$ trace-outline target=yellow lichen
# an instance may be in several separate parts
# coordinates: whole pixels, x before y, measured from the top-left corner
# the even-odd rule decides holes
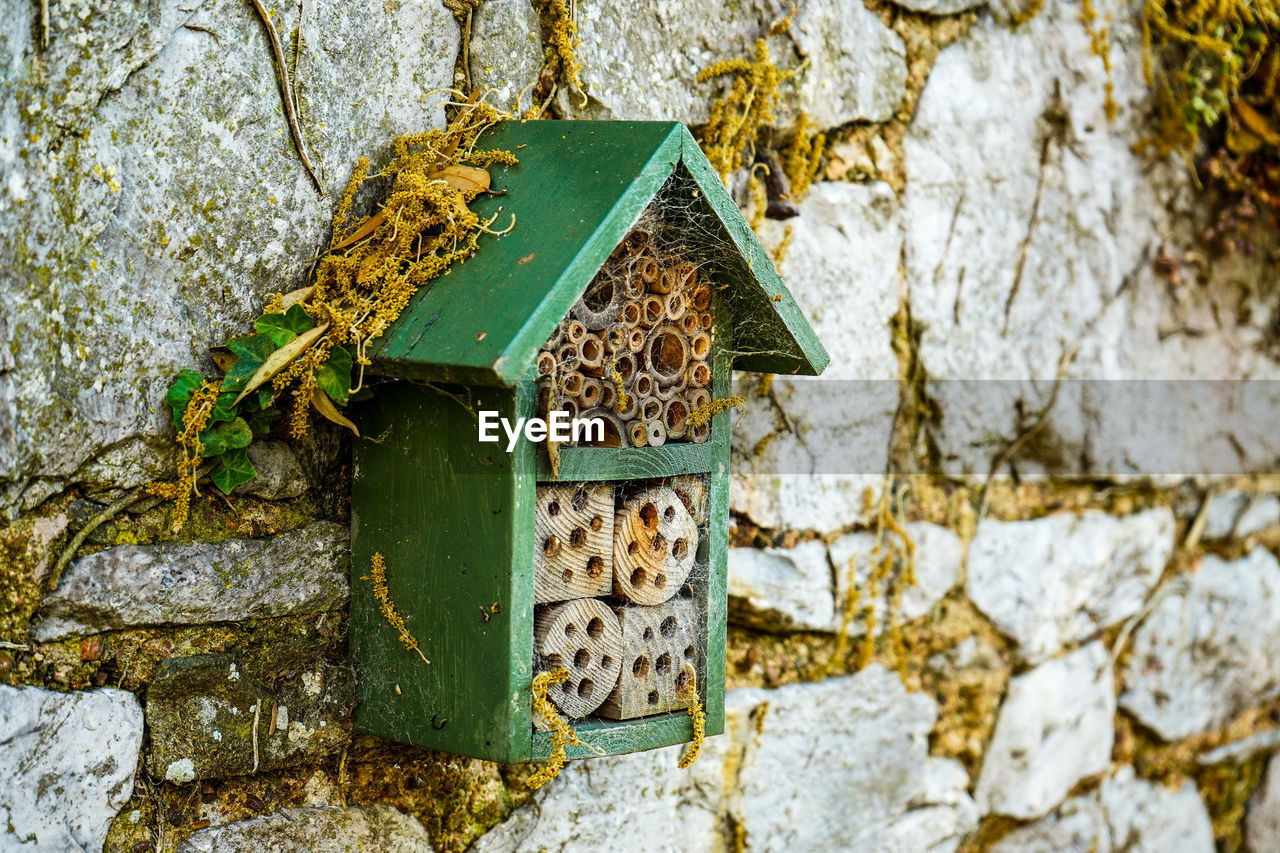
[[[681,770],[690,767],[698,760],[705,737],[705,714],[698,698],[696,672],[691,662],[686,662],[682,668],[682,678],[678,687],[678,692],[687,697],[689,715],[692,721],[693,737],[678,761],[677,766]]]
[[[688,416],[687,423],[693,427],[699,427],[707,423],[714,416],[729,409],[741,406],[745,403],[745,398],[739,395],[732,395],[727,398],[717,398],[692,411]]]
[[[386,576],[387,568],[385,559],[381,553],[375,553],[371,559],[371,575],[361,579],[370,579],[373,583],[373,591],[384,619],[397,631],[401,644],[408,650],[416,652],[426,665],[430,663],[421,650],[418,641],[409,630],[402,616],[397,611],[390,597]]]
[[[146,490],[151,494],[175,501],[172,529],[176,533],[185,525],[190,509],[190,499],[193,494],[198,494],[197,472],[201,464],[203,449],[199,436],[207,425],[216,403],[220,385],[207,380],[194,391],[183,416],[183,428],[176,439],[180,448],[179,477],[176,483],[154,482],[147,484]]]
[[[784,230],[783,236],[781,240],[771,253],[771,258],[776,267],[781,265],[784,261],[789,251],[794,235],[794,226],[788,225]]]
[[[543,672],[535,677],[531,687],[533,712],[539,716],[550,730],[552,750],[548,761],[526,780],[526,786],[535,790],[553,780],[560,772],[566,762],[566,747],[570,745],[581,745],[576,733],[567,721],[560,715],[547,697],[547,691],[553,685],[560,684],[569,679],[569,673],[565,668],[560,667],[552,671]]]
[[[819,170],[826,143],[826,134],[816,130],[807,112],[801,112],[798,118],[792,139],[784,154],[784,169],[790,184],[790,196],[793,201],[799,202],[806,196]]]
[[[1109,122],[1114,122],[1117,114],[1117,105],[1114,99],[1114,91],[1113,70],[1110,53],[1110,29],[1111,19],[1110,15],[1106,16],[1103,27],[1097,27],[1098,16],[1091,0],[1081,0],[1080,19],[1090,40],[1092,52],[1102,60],[1105,76],[1104,91],[1105,95],[1104,110]]]
[[[611,360],[608,367],[608,375],[614,386],[615,390],[615,398],[613,406],[615,412],[621,413],[627,410],[630,403],[630,397],[627,393],[624,378],[616,365],[616,360]]]

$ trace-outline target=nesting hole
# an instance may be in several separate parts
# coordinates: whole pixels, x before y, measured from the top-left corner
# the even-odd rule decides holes
[[[664,653],[657,658],[656,663],[657,672],[661,674],[667,674],[671,669],[671,659],[669,654]]]
[[[597,278],[583,295],[582,300],[586,307],[594,312],[599,312],[609,307],[614,300],[616,294],[614,280],[609,277],[602,276]]]
[[[653,582],[653,586],[660,590],[665,588],[667,581],[667,575],[660,573],[655,576]]]
[[[693,660],[695,656],[696,652],[694,645],[687,645],[683,652],[685,660]]]
[[[571,569],[565,569],[562,573],[562,579],[565,583],[569,583],[573,580],[574,574]]]
[[[629,555],[635,555],[639,550],[639,546],[636,541],[630,541],[627,547],[627,551]]]
[[[591,530],[597,532],[601,530],[603,526],[603,519],[598,515],[593,517],[590,523]]]
[[[646,678],[649,672],[650,664],[649,660],[646,656],[642,655],[635,658],[632,667],[633,676],[640,679]]]
[[[689,680],[688,675],[685,671],[681,671],[675,678],[674,683],[677,693],[687,693],[689,686]]]
[[[543,552],[546,557],[554,557],[560,552],[560,541],[554,534],[547,537],[543,544]]]
[[[689,549],[687,540],[680,538],[673,543],[672,552],[673,557],[679,560],[683,560],[688,553]]]
[[[660,623],[659,630],[663,637],[669,638],[675,633],[677,626],[677,619],[673,616],[668,616]]]
[[[646,627],[643,632],[642,636],[645,641],[652,641],[654,637],[654,633],[652,628]]]
[[[589,559],[587,563],[587,575],[592,578],[596,578],[600,577],[604,569],[604,562],[602,558],[598,556],[594,556]]]
[[[575,655],[574,662],[575,666],[581,669],[586,667],[590,662],[590,654],[585,648],[583,649],[579,649]]]
[[[561,510],[559,502],[553,500],[548,504],[547,511],[550,516],[558,516]]]
[[[599,617],[593,617],[589,622],[587,628],[587,632],[590,637],[594,639],[598,639],[602,637],[605,626],[603,620]]]
[[[665,550],[667,541],[663,535],[658,533],[653,536],[651,547],[655,553],[659,553]]]
[[[642,522],[648,530],[656,527],[658,515],[657,509],[652,502],[646,502],[640,509],[638,514]]]
[[[586,543],[587,537],[587,533],[585,529],[581,527],[576,527],[572,532],[570,536],[570,545],[575,548],[582,548]]]
[[[647,698],[649,704],[653,705],[657,705],[659,701],[659,695],[657,691],[650,691]]]
[[[663,515],[666,521],[670,522],[675,518],[676,512],[674,506],[669,505],[664,509]]]
[[[647,575],[643,568],[636,568],[631,575],[630,581],[633,588],[638,588],[643,585],[646,579]]]
[[[577,632],[577,628],[575,624],[569,621],[564,628],[564,632],[566,637],[571,637]]]
[[[601,663],[601,667],[606,670],[610,669],[614,662],[611,656],[606,654],[602,656]]]

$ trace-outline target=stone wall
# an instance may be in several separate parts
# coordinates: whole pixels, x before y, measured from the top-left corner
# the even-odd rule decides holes
[[[311,188],[289,139],[265,36],[250,4],[228,0],[50,0],[48,46],[41,47],[40,3],[13,0],[0,16],[0,171],[0,507],[0,849],[243,850],[793,849],[943,851],[1280,850],[1280,481],[1265,472],[1280,443],[1251,398],[1208,396],[1209,380],[1276,379],[1276,258],[1209,254],[1196,239],[1208,205],[1182,161],[1135,155],[1148,110],[1136,6],[1108,8],[1116,120],[1104,114],[1106,74],[1074,2],[1051,0],[1023,24],[1006,5],[957,0],[798,1],[790,31],[768,40],[786,80],[769,140],[784,142],[803,112],[830,137],[823,169],[793,219],[759,226],[767,247],[790,243],[779,268],[834,358],[827,375],[863,392],[833,403],[829,384],[741,377],[748,403],[735,427],[727,723],[691,770],[676,770],[677,749],[574,763],[534,795],[529,772],[351,735],[354,672],[345,649],[349,444],[320,424],[299,443],[267,442],[253,451],[262,476],[228,499],[203,494],[181,534],[169,531],[170,507],[151,500],[114,514],[59,560],[90,520],[174,464],[163,388],[179,368],[211,368],[207,348],[244,328],[268,294],[301,284],[357,155],[387,158],[393,136],[442,123],[441,89],[470,82],[526,109],[543,71],[542,19],[527,0],[453,4],[400,0],[359,8],[326,0],[285,4],[271,13],[286,42],[306,141],[325,191]],[[696,74],[718,58],[744,57],[789,7],[776,1],[578,2],[583,94],[558,90],[548,108],[560,117],[706,121],[716,89]],[[1232,476],[1142,476],[1131,465],[1144,412],[1107,398],[1091,380],[1206,379],[1161,411],[1191,453],[1182,472]],[[914,565],[884,563],[890,545]],[[1223,447],[1236,468],[1218,472]]]

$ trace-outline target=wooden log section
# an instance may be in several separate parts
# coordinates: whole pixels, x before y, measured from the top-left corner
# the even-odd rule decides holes
[[[584,410],[594,408],[602,404],[603,387],[601,381],[597,379],[585,379],[582,383],[578,398],[579,407]]]
[[[655,447],[663,446],[666,442],[668,437],[664,424],[661,420],[649,420],[644,422],[647,437],[649,445]]]
[[[554,355],[549,352],[544,351],[539,353],[537,360],[537,375],[540,377],[549,377],[555,372],[556,366],[556,361]]]
[[[690,292],[690,302],[692,309],[700,313],[707,311],[711,303],[712,295],[711,287],[706,282],[698,282]]]
[[[683,293],[677,291],[669,294],[665,297],[664,304],[664,312],[665,316],[668,321],[677,322],[682,320],[686,313],[687,303]]]
[[[569,718],[582,718],[597,710],[615,690],[622,666],[622,633],[617,616],[606,604],[593,599],[581,599],[537,608],[534,620],[534,645],[538,672],[553,671],[561,666],[569,672],[569,679],[547,691],[548,698]]]
[[[629,352],[637,354],[641,352],[644,348],[646,340],[645,334],[642,328],[637,327],[630,330],[627,340],[627,348]]]
[[[616,515],[614,543],[614,594],[637,604],[659,604],[675,595],[686,580],[694,564],[698,541],[698,530],[691,515],[675,492],[668,487],[656,487],[639,492],[627,499]]]
[[[634,447],[640,448],[648,446],[648,436],[647,431],[643,422],[638,420],[630,420],[626,428],[629,443]]]
[[[688,474],[671,478],[669,485],[685,505],[699,528],[705,527],[708,522],[708,483],[706,475]]]
[[[618,322],[628,326],[634,326],[638,324],[641,317],[642,307],[640,302],[634,299],[630,299],[624,304],[618,315]]]
[[[687,375],[687,379],[689,387],[696,388],[705,388],[710,382],[711,378],[710,369],[705,361],[696,361],[688,368]]]
[[[680,319],[680,326],[683,332],[688,336],[694,335],[700,328],[700,323],[699,316],[696,312],[688,311]]]
[[[691,663],[697,673],[704,667],[702,615],[694,600],[676,598],[657,606],[623,606],[616,609],[621,636],[622,667],[616,686],[598,710],[598,716],[622,720],[684,710],[689,700],[680,693],[685,684],[681,672],[685,663]]]
[[[606,595],[610,593],[612,586],[614,494],[612,485],[604,483],[538,485],[536,495],[534,560],[535,574],[534,589],[536,603],[543,603]]]
[[[647,396],[641,398],[639,402],[639,417],[643,420],[648,421],[655,420],[660,417],[662,410],[662,402],[655,396]]]
[[[572,320],[567,323],[564,338],[568,343],[577,345],[586,337],[588,330],[582,322],[576,320]]]

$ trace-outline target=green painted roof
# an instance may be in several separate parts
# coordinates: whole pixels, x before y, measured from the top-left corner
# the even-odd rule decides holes
[[[471,207],[483,219],[499,213],[494,228],[504,228],[514,213],[516,227],[501,237],[482,236],[478,253],[415,296],[401,317],[373,348],[376,371],[421,380],[504,386],[532,376],[537,352],[650,202],[667,186],[664,198],[677,197],[713,260],[689,258],[708,265],[707,278],[720,287],[733,316],[735,368],[768,372],[818,375],[830,360],[765,252],[690,133],[682,124],[670,122],[510,121],[498,124],[481,139],[479,147],[511,149],[520,159],[519,165],[491,167],[493,193],[477,198]]]

